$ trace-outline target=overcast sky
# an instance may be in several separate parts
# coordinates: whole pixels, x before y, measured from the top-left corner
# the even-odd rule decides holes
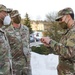
[[[19,11],[23,19],[26,13],[26,11],[29,15],[30,19],[35,20],[39,20],[37,19],[44,20],[46,16],[46,14],[47,14],[51,12],[55,12],[59,11],[59,10],[64,8],[67,7],[71,7],[74,11],[75,13],[75,0],[0,0],[0,4],[3,4],[9,8],[20,10]]]

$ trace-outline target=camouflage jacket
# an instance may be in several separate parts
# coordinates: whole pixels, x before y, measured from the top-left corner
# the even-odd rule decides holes
[[[1,55],[0,60],[9,61],[8,59],[10,54],[9,55],[10,48],[8,40],[6,34],[4,30],[0,29],[0,57]],[[3,58],[4,58],[4,59],[3,60]]]
[[[10,56],[10,48],[7,37],[4,30],[0,29],[0,75],[8,75],[9,72],[10,74],[10,69],[9,71],[10,65],[10,58],[9,60]]]
[[[59,56],[59,64],[57,68],[58,70],[59,75],[64,75],[72,73],[75,73],[75,26],[74,25],[69,29],[68,30],[62,37],[59,44],[58,42],[57,42],[53,40],[51,41],[50,45],[53,49],[53,50],[55,53],[56,54],[60,55]]]
[[[20,28],[14,28],[12,25],[10,26],[6,29],[7,37],[8,37],[11,48],[11,52],[12,56],[14,59],[18,59],[22,57],[24,55],[28,55],[26,54],[30,53],[29,44],[29,30],[26,26],[22,25],[21,26]]]

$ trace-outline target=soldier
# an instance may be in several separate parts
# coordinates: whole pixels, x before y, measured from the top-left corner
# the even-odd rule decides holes
[[[0,5],[0,75],[14,75],[12,74],[11,74],[10,69],[10,65],[12,68],[11,56],[10,52],[10,48],[7,37],[5,32],[5,28],[9,26],[11,22],[11,19],[7,12],[9,10],[6,8],[7,7],[1,4]]]
[[[6,30],[9,41],[11,48],[11,52],[12,56],[13,64],[14,75],[32,75],[31,71],[31,67],[30,63],[31,55],[30,51],[31,51],[29,48],[29,30],[25,25],[21,24],[21,17],[18,11],[16,10],[14,10],[10,13],[12,21],[11,27],[10,25]]]
[[[43,42],[45,46],[50,47],[52,48],[55,53],[59,55],[59,63],[57,68],[58,72],[58,75],[75,75],[75,28],[74,17],[74,13],[72,9],[71,8],[67,8],[60,10],[58,13],[58,18],[57,16],[56,21],[58,21],[60,25],[63,29],[66,29],[66,34],[65,32],[61,39],[59,43],[52,39],[48,37],[43,37],[41,40],[41,42]]]

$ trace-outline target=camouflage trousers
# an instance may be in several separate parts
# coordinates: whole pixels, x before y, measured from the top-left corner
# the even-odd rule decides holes
[[[10,72],[10,66],[9,62],[3,62],[5,61],[2,62],[1,60],[0,65],[0,75],[11,75]]]
[[[24,59],[26,58],[21,58],[18,60],[13,60],[12,67],[13,65],[13,74],[16,75],[32,75],[31,71],[31,67],[29,62],[29,66],[26,60]]]

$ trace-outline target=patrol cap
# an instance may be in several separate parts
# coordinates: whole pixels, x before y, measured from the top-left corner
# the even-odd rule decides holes
[[[19,10],[13,10],[10,14],[11,17],[16,17],[14,16],[20,15],[18,11]]]
[[[5,8],[7,7],[2,4],[0,4],[0,11],[4,11],[8,12],[11,11],[7,8]]]
[[[72,9],[70,8],[67,8],[63,9],[58,12],[58,17],[57,15],[56,21],[60,21],[58,20],[64,16],[64,15],[73,14],[74,13]]]

